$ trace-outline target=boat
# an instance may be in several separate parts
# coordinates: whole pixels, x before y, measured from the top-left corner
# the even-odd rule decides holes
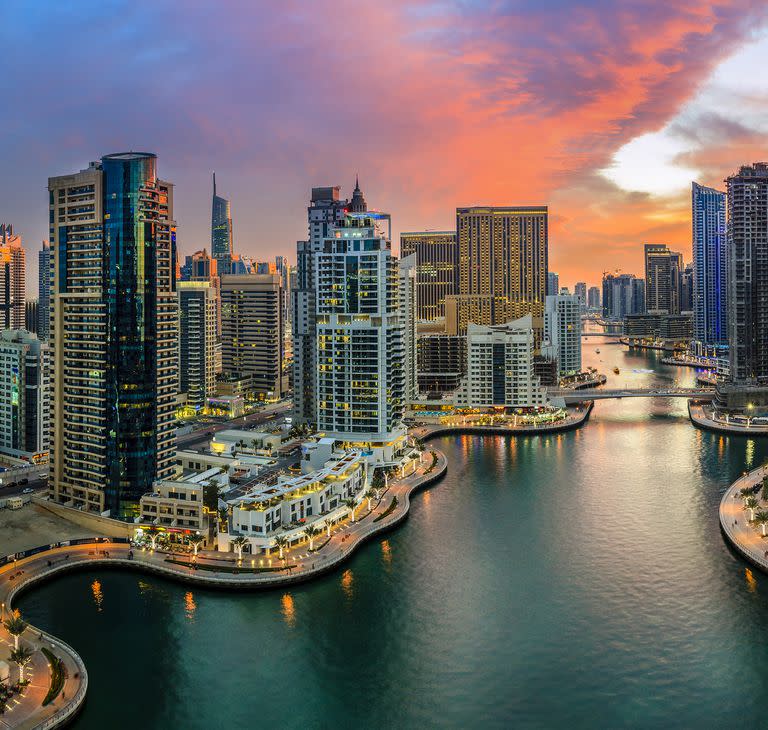
[[[613,370],[614,374],[620,374],[620,369],[618,367],[614,367]]]
[[[598,348],[595,350],[596,354],[600,354],[600,349]]]

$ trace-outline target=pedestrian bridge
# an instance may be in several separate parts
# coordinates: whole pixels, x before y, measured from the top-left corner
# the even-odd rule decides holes
[[[714,388],[657,388],[618,389],[551,390],[547,392],[551,399],[563,399],[566,405],[589,400],[592,401],[606,399],[637,398],[637,397],[650,398],[662,397],[667,398],[671,397],[704,400],[712,400],[716,394]]]

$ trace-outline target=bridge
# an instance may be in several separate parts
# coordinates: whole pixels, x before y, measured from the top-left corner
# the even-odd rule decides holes
[[[552,399],[558,399],[562,398],[566,405],[589,400],[592,401],[605,399],[640,398],[680,398],[704,400],[712,400],[716,394],[714,388],[656,388],[617,389],[549,390],[547,395]]]
[[[613,337],[617,338],[626,336],[626,332],[618,332],[607,331],[603,332],[582,332],[580,337]]]

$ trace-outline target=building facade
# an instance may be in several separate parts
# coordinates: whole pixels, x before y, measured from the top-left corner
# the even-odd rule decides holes
[[[38,254],[39,271],[38,272],[38,287],[39,291],[38,304],[38,319],[37,330],[38,338],[42,341],[47,341],[48,337],[50,313],[50,280],[51,276],[50,267],[51,253],[48,241],[43,240],[41,249]]]
[[[554,294],[558,294],[560,290],[559,283],[559,274],[552,272],[548,272],[547,275],[546,295]]]
[[[49,350],[34,334],[24,330],[2,330],[0,334],[0,451],[11,456],[38,459],[48,455],[49,444],[50,403],[49,398]]]
[[[585,311],[587,307],[587,286],[585,282],[577,282],[574,287],[574,294],[579,298],[580,302],[581,310]]]
[[[176,228],[173,218],[173,185],[158,178],[155,154],[130,152],[106,155],[81,172],[49,179],[51,262],[51,325],[49,338],[52,354],[52,392],[50,498],[77,508],[122,519],[138,517],[140,497],[151,490],[153,482],[173,474],[175,443],[174,404],[177,391],[177,304],[175,288]]]
[[[680,314],[681,275],[683,270],[682,254],[670,251],[666,245],[658,244],[645,244],[644,249],[645,273],[645,310],[651,314],[660,314],[675,315]]]
[[[215,173],[213,173],[212,215],[211,222],[211,255],[217,262],[219,275],[229,274],[231,270],[233,251],[233,229],[230,200],[217,195],[217,191]]]
[[[610,274],[606,273],[603,277],[602,288],[602,309],[604,318],[614,320],[623,320],[627,315],[645,313],[645,283],[643,279],[638,279],[632,274]]]
[[[186,395],[186,404],[197,410],[204,408],[208,398],[216,394],[215,352],[217,308],[216,293],[210,281],[177,281],[177,291],[179,315],[179,392]]]
[[[222,326],[222,346],[223,378],[236,380],[245,379],[250,380],[249,392],[257,398],[272,399],[282,398],[287,392],[288,378],[283,369],[284,293],[279,274],[261,274],[239,275],[232,274],[221,276]]]
[[[425,231],[401,233],[400,248],[401,258],[414,254],[416,258],[417,284],[417,318],[421,321],[434,321],[445,317],[445,297],[455,293],[458,268],[458,250],[455,231]]]
[[[587,306],[590,311],[595,311],[601,309],[601,298],[600,289],[596,286],[592,286],[588,288],[587,297]]]
[[[442,395],[453,392],[460,386],[462,378],[466,375],[466,337],[436,333],[432,334],[419,335],[417,339],[417,365],[418,391],[423,394],[435,394]]]
[[[21,237],[13,233],[13,227],[9,224],[0,224],[0,329],[25,329],[26,321],[26,259]]]
[[[724,192],[694,183],[692,188],[693,288],[694,338],[705,345],[726,345],[728,340],[727,310],[727,272],[728,258],[726,220],[726,196]]]
[[[560,294],[546,296],[545,317],[545,345],[542,349],[542,355],[556,360],[558,364],[558,373],[560,377],[576,374],[581,371],[581,315],[582,301],[579,295]]]
[[[417,259],[415,253],[398,259],[398,278],[399,290],[398,295],[399,316],[403,331],[404,363],[403,361],[404,383],[403,401],[407,403],[416,398],[418,392],[416,334],[417,304]]]

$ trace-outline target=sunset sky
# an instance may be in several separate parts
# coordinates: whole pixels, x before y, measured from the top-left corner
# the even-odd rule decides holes
[[[453,229],[456,206],[475,204],[548,204],[550,208],[550,266],[569,287],[579,279],[595,285],[606,268],[641,273],[643,242],[666,242],[690,259],[690,181],[717,185],[741,164],[768,158],[768,2],[745,0],[708,3],[668,0],[567,2],[563,0],[413,0],[149,1],[36,2],[5,0],[0,4],[1,130],[0,221],[12,222],[30,250],[30,281],[36,280],[36,249],[47,234],[47,177],[76,171],[103,154],[131,149],[158,153],[161,177],[176,183],[176,215],[181,253],[210,247],[210,176],[215,169],[220,193],[232,200],[236,251],[262,258],[283,254],[295,260],[295,240],[306,236],[306,202],[311,186],[339,184],[349,194],[357,171],[370,206],[391,212],[396,241],[400,230]]]

